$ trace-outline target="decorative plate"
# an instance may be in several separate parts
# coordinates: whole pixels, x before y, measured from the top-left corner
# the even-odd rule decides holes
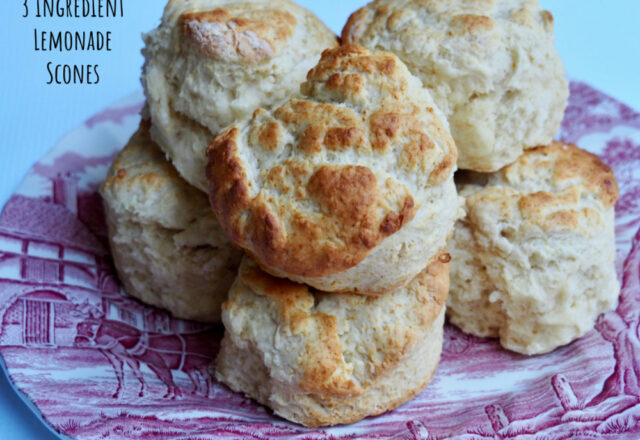
[[[258,405],[211,379],[206,369],[216,352],[223,330],[179,320],[127,297],[120,289],[109,254],[100,197],[95,191],[115,154],[137,127],[143,95],[132,96],[99,113],[67,136],[33,168],[16,194],[9,200],[0,217],[0,353],[10,380],[48,425],[66,439],[209,439],[213,438],[288,439],[499,439],[640,438],[640,114],[584,84],[571,83],[571,100],[559,139],[575,143],[600,155],[615,169],[622,193],[617,206],[617,267],[623,289],[617,310],[600,318],[595,329],[579,340],[544,356],[525,357],[502,350],[494,340],[470,337],[447,325],[442,361],[431,385],[412,401],[391,412],[347,426],[314,431],[285,421]]]

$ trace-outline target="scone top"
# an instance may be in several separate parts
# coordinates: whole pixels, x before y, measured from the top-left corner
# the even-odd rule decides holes
[[[325,51],[318,65],[310,71],[301,89],[305,99],[291,99],[273,111],[257,109],[251,119],[233,125],[218,136],[208,148],[209,164],[207,170],[212,206],[224,228],[236,244],[245,249],[265,270],[286,276],[321,277],[342,272],[359,264],[374,249],[409,224],[428,198],[428,191],[450,180],[455,167],[456,149],[446,123],[427,92],[396,56],[386,52],[371,51],[357,46],[345,46]],[[433,255],[424,255],[423,267]],[[392,271],[393,267],[377,267],[381,271]]]
[[[460,194],[467,197],[467,208],[473,218],[501,218],[499,224],[507,224],[514,219],[521,219],[530,225],[548,232],[577,231],[590,235],[603,221],[601,216],[612,209],[618,198],[618,187],[613,171],[596,156],[571,144],[553,142],[552,144],[527,150],[517,161],[495,173],[485,176],[474,173],[468,173],[462,178],[468,182],[459,185]]]
[[[205,54],[220,61],[250,64],[255,64],[274,56],[278,49],[284,45],[287,39],[292,36],[296,23],[296,19],[291,13],[274,9],[249,9],[236,5],[230,5],[225,8],[185,13],[180,16],[183,31],[191,44]]]
[[[601,203],[607,209],[613,207],[618,198],[619,192],[617,181],[612,169],[597,156],[572,144],[554,141],[549,146],[541,146],[528,150],[514,163],[504,168],[493,178],[497,181],[502,181],[524,192],[532,193],[542,189],[546,191],[561,192],[571,187],[578,187],[583,197],[591,197]]]
[[[142,79],[152,125],[152,138],[166,153],[181,174],[189,183],[205,191],[204,172],[204,150],[214,136],[224,128],[237,120],[249,116],[256,107],[270,107],[299,93],[299,83],[303,81],[307,72],[318,60],[323,49],[337,45],[337,37],[314,14],[290,0],[172,0],[166,5],[160,26],[144,36],[145,44],[143,54],[145,58]]]
[[[548,144],[559,129],[568,98],[568,86],[560,58],[554,47],[553,16],[542,8],[537,0],[375,0],[352,14],[342,32],[342,43],[360,44],[370,48],[388,50],[399,56],[432,94],[436,103],[447,116],[459,151],[458,167],[483,172],[496,171],[515,160],[525,148]]]

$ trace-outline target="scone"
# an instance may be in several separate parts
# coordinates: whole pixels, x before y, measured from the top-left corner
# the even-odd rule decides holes
[[[430,91],[436,103],[447,116],[459,153],[459,168],[486,172],[495,171],[517,159],[524,149],[550,143],[560,126],[568,98],[568,87],[560,57],[554,47],[553,18],[549,12],[541,9],[537,0],[376,0],[354,13],[343,30],[342,42],[360,44],[372,49],[389,50],[399,56]]]
[[[152,122],[151,136],[168,156],[181,175],[191,184],[205,191],[207,187],[205,179],[206,148],[219,131],[236,120],[251,114],[256,107],[270,107],[298,93],[307,72],[318,61],[323,50],[337,45],[337,37],[315,15],[290,0],[170,0],[166,6],[160,27],[144,36],[145,44],[143,51],[145,58],[142,80],[148,104],[148,115]]]
[[[458,222],[448,248],[452,258],[451,287],[447,312],[451,322],[466,332],[479,336],[499,337],[504,348],[526,354],[546,353],[583,335],[592,328],[598,315],[614,308],[619,291],[615,270],[614,207],[618,194],[616,179],[611,169],[597,157],[575,146],[555,142],[551,145],[528,150],[516,162],[493,174],[464,173],[456,176],[461,195],[466,197],[466,217]]]
[[[234,124],[218,136],[208,149],[209,164],[207,170],[212,205],[223,228],[235,244],[245,249],[262,268],[273,275],[310,285],[322,291],[379,294],[402,287],[423,270],[427,262],[443,248],[452,230],[459,209],[453,176],[456,160],[456,149],[444,118],[427,92],[396,56],[387,52],[370,51],[358,46],[344,46],[325,52],[302,86],[303,98],[289,100],[274,110],[257,109],[251,118]]]
[[[221,229],[209,207],[206,195],[183,181],[149,137],[147,122],[143,121],[140,128],[116,158],[100,190],[104,203],[112,253],[118,274],[126,292],[146,303],[166,309],[176,317],[214,323],[220,322],[221,303],[226,300],[228,290],[235,277],[243,253],[234,248]]]
[[[243,261],[237,278],[230,291],[229,301],[223,305],[224,336],[216,363],[216,377],[235,391],[242,392],[272,409],[277,414],[289,420],[311,427],[349,423],[393,409],[419,393],[431,380],[439,360],[443,341],[444,310],[449,282],[449,255],[439,253],[428,267],[405,287],[380,297],[371,297],[349,294],[331,294],[314,291],[303,285],[269,276],[248,259]]]

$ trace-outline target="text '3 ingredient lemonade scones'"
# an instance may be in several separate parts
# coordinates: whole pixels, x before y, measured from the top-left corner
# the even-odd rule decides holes
[[[160,26],[145,36],[145,62],[142,79],[152,124],[151,133],[153,138],[188,182],[204,191],[207,189],[204,172],[206,163],[205,149],[219,131],[236,120],[248,116],[258,107],[270,107],[299,92],[299,86],[308,71],[318,60],[323,49],[337,45],[337,38],[315,15],[290,0],[170,0],[166,6]]]
[[[105,208],[112,253],[119,277],[127,293],[145,302],[168,310],[176,317],[211,322],[220,322],[220,307],[234,278],[242,255],[241,251],[235,249],[219,226],[210,208],[206,195],[184,182],[150,138],[148,132],[148,122],[143,121],[139,130],[116,158],[101,189]]]
[[[466,332],[479,336],[499,337],[502,345],[511,350],[526,354],[545,353],[572,341],[592,328],[598,315],[614,308],[619,291],[615,268],[614,205],[618,196],[617,183],[612,171],[597,157],[575,146],[555,142],[548,146],[528,150],[514,163],[493,174],[464,173],[456,177],[461,195],[466,198],[466,217],[458,221],[448,249],[452,257],[451,284],[448,312],[451,322]]]
[[[207,170],[212,205],[223,228],[235,244],[245,249],[262,268],[273,275],[308,284],[323,291],[380,294],[401,287],[422,271],[429,260],[444,248],[460,209],[453,179],[456,160],[456,149],[446,122],[427,92],[396,56],[387,52],[370,51],[358,46],[343,46],[325,52],[302,86],[303,98],[290,100],[273,110],[257,109],[251,118],[233,125],[218,136],[208,149],[209,163]]]
[[[238,276],[229,293],[229,301],[223,305],[223,319],[226,331],[216,363],[216,377],[236,391],[242,392],[273,409],[275,413],[285,418],[311,427],[349,423],[390,410],[409,400],[425,388],[433,376],[441,354],[443,339],[444,312],[449,280],[449,258],[447,254],[439,254],[430,265],[405,287],[378,297],[347,294],[328,294],[310,290],[307,286],[269,276],[248,259],[243,260]]]
[[[398,55],[414,75],[418,76],[431,93],[436,103],[447,116],[459,154],[458,164],[460,168],[486,172],[495,171],[515,160],[525,148],[548,144],[559,129],[568,98],[568,86],[560,58],[554,47],[553,18],[549,12],[541,9],[538,0],[376,0],[352,14],[343,31],[343,43],[361,44],[372,49],[388,50]]]

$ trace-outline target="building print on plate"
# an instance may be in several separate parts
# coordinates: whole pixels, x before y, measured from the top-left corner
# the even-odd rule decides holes
[[[207,371],[217,352],[223,329],[175,319],[163,311],[140,304],[122,293],[112,266],[100,196],[95,191],[113,157],[140,122],[135,114],[141,103],[130,100],[92,119],[36,166],[0,214],[0,353],[12,382],[35,404],[46,422],[68,437],[79,439],[230,439],[234,438],[311,440],[356,438],[375,439],[481,439],[548,440],[576,438],[640,439],[640,202],[640,115],[582,83],[572,83],[570,104],[560,138],[600,153],[616,172],[622,194],[616,208],[617,267],[623,284],[618,309],[599,318],[595,329],[581,339],[544,356],[526,357],[502,350],[494,340],[470,337],[447,325],[441,364],[431,385],[411,401],[396,410],[349,426],[312,430],[286,422],[255,403],[217,383]]]
[[[77,179],[70,173],[53,178],[51,204],[42,200],[16,196],[8,203],[0,227],[0,284],[5,301],[0,304],[0,312],[3,316],[0,344],[4,345],[57,347],[73,345],[75,327],[68,317],[74,303],[90,298],[95,302],[101,298],[94,294],[100,292],[115,298],[120,297],[120,289],[116,279],[112,276],[107,254],[104,248],[88,229],[77,218],[78,198],[74,190]],[[59,224],[65,225],[57,239],[48,235]],[[26,220],[35,216],[35,220]]]
[[[198,387],[203,380],[208,391],[210,383],[207,367],[213,354],[210,348],[205,356],[188,352],[193,345],[193,337],[180,334],[203,329],[200,325],[171,319],[167,313],[143,306],[134,301],[123,298],[117,282],[113,275],[108,255],[96,240],[87,239],[83,246],[76,243],[78,231],[85,231],[88,238],[92,235],[78,219],[78,196],[75,185],[78,179],[72,174],[66,173],[52,179],[52,203],[43,203],[37,200],[23,200],[23,206],[29,208],[27,213],[10,205],[7,210],[16,209],[15,216],[36,216],[55,224],[64,224],[75,236],[62,236],[59,241],[37,237],[37,233],[31,236],[12,229],[0,228],[0,240],[3,252],[0,261],[1,291],[10,298],[0,306],[3,316],[0,344],[29,347],[66,347],[79,346],[99,349],[114,367],[118,378],[122,378],[122,362],[126,363],[142,383],[143,377],[139,369],[140,362],[147,363],[149,367],[168,387],[172,396],[177,391],[171,377],[171,369],[184,370]],[[91,325],[97,325],[97,334],[90,335]],[[126,346],[132,341],[138,342],[133,346]],[[76,324],[74,318],[83,320]]]

